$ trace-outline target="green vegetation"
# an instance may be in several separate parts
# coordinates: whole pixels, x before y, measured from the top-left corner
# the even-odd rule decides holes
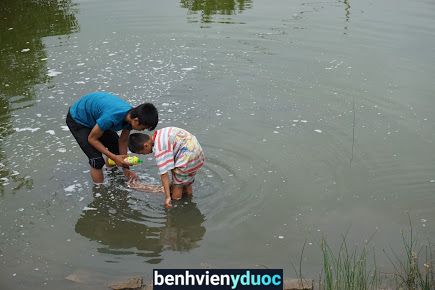
[[[402,231],[403,250],[402,257],[393,250],[391,250],[393,257],[384,251],[391,263],[394,269],[394,273],[393,274],[396,285],[398,289],[419,289],[426,290],[435,289],[434,274],[431,243],[429,242],[425,245],[419,246],[413,232],[413,227],[409,218],[410,228],[409,238]]]
[[[417,241],[410,220],[410,230],[409,234],[402,232],[403,249],[399,254],[392,249],[384,252],[391,264],[393,272],[381,272],[376,263],[376,255],[374,249],[369,248],[370,240],[364,244],[362,248],[355,246],[350,248],[347,239],[347,235],[343,236],[338,250],[335,253],[324,237],[321,241],[320,245],[322,253],[323,265],[320,277],[316,283],[315,289],[338,290],[389,289],[418,290],[435,290],[435,273],[433,267],[432,247],[430,243],[420,246]],[[306,279],[302,277],[302,258],[305,247],[305,243],[301,252],[299,267],[297,271],[293,264],[293,266],[299,279]]]
[[[373,254],[373,264],[371,268],[368,260],[370,251],[366,243],[362,249],[354,248],[350,250],[346,240],[346,237],[344,236],[338,252],[335,254],[325,239],[322,239],[321,244],[321,248],[323,256],[323,274],[320,279],[319,285],[321,289],[348,289],[378,289],[379,281],[379,275],[376,267],[375,256]]]
[[[221,19],[217,21],[212,19],[214,15],[233,15],[239,13],[248,8],[252,8],[252,0],[180,0],[181,7],[188,9],[191,14],[201,14],[201,23],[219,22],[222,23],[231,23],[231,21]]]

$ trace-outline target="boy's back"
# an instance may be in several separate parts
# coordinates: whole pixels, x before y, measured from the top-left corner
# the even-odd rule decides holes
[[[184,193],[191,196],[193,193],[192,185],[194,182],[197,171],[204,165],[205,160],[203,152],[201,147],[195,136],[183,129],[175,127],[167,127],[156,131],[153,136],[137,133],[132,134],[129,138],[129,147],[132,152],[143,154],[151,154],[153,151],[158,168],[163,189],[165,193],[165,207],[171,207],[171,199],[180,199]],[[169,179],[172,175],[172,181]]]
[[[92,129],[97,123],[103,131],[111,129],[117,131],[123,129],[123,125],[128,125],[123,123],[125,117],[132,107],[130,104],[117,96],[106,92],[95,92],[82,97],[71,106],[70,111],[72,118],[78,123]]]
[[[188,174],[195,171],[204,164],[204,155],[201,146],[194,135],[183,129],[175,127],[167,127],[156,131],[154,134],[154,145],[153,150],[154,154],[160,174],[162,174],[170,170],[175,168],[178,173],[183,174]]]

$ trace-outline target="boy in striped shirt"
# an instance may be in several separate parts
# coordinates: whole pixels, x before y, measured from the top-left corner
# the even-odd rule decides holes
[[[196,173],[203,165],[205,160],[203,152],[201,147],[195,136],[183,129],[175,127],[167,127],[156,131],[153,135],[135,133],[130,135],[128,145],[131,152],[142,154],[147,154],[154,153],[165,194],[165,207],[171,207],[171,186],[169,178],[169,171],[172,176],[172,197],[175,201],[181,198],[184,191],[189,195],[193,194],[192,186]]]

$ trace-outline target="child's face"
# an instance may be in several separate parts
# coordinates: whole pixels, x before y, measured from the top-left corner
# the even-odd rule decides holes
[[[143,125],[139,123],[139,119],[137,118],[135,118],[131,120],[131,123],[132,129],[140,131],[142,131],[148,128],[146,127],[148,126]]]
[[[144,143],[143,150],[142,148],[141,152],[139,152],[137,153],[144,154],[148,154],[152,153],[153,149],[153,143],[151,139],[149,140],[148,141]]]

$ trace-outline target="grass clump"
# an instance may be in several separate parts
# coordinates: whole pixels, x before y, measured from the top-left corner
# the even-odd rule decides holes
[[[402,234],[402,238],[404,254],[401,256],[391,249],[393,257],[384,251],[392,265],[394,269],[393,275],[397,289],[418,290],[435,290],[435,273],[433,267],[432,247],[430,242],[420,248],[414,234],[411,221],[409,218],[410,232],[408,238],[403,231]]]
[[[315,289],[328,290],[364,290],[375,289],[379,290],[384,289],[417,290],[435,290],[435,272],[433,266],[433,249],[430,242],[423,246],[419,246],[416,239],[410,219],[410,231],[408,235],[402,231],[403,252],[398,253],[391,249],[392,256],[384,250],[383,251],[392,265],[392,272],[381,272],[376,265],[376,257],[375,250],[368,247],[371,238],[359,248],[357,246],[349,247],[347,239],[347,235],[344,235],[340,244],[338,250],[334,251],[328,243],[325,238],[322,238],[320,244],[323,262],[321,274]],[[302,284],[302,260],[306,242],[304,244],[299,262],[299,270],[293,265],[295,271]]]
[[[379,281],[379,275],[376,266],[375,254],[373,254],[373,265],[370,265],[368,259],[371,252],[368,248],[368,243],[365,243],[361,250],[356,247],[349,249],[345,235],[337,252],[334,252],[328,244],[325,238],[321,240],[321,248],[323,256],[323,268],[321,276],[319,280],[319,289],[329,290],[372,289],[378,289]]]

